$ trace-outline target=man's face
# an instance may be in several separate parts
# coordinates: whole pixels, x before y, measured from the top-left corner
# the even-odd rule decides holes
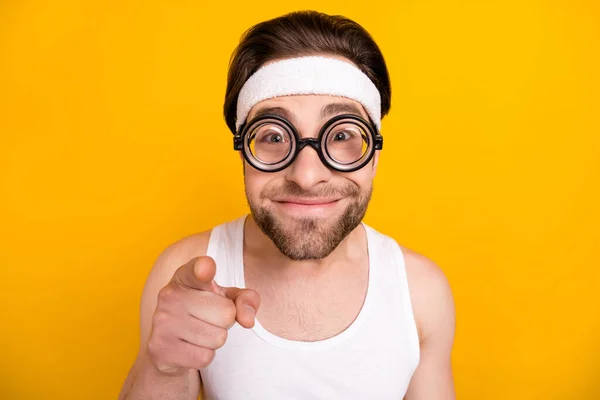
[[[272,173],[258,171],[244,160],[245,190],[252,215],[258,225],[284,255],[294,260],[321,259],[329,255],[350,232],[362,221],[370,199],[379,154],[377,150],[372,161],[357,171],[343,173],[330,169],[322,163],[316,151],[307,145],[297,156],[292,164],[283,170]],[[368,119],[366,112],[358,102],[342,97],[322,95],[296,95],[278,97],[262,101],[252,108],[247,120],[265,112],[281,115],[288,119],[296,128],[300,137],[317,137],[320,129],[327,120],[338,114],[353,113]]]

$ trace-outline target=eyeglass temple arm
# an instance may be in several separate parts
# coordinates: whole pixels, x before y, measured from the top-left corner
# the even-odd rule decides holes
[[[240,134],[236,134],[233,139],[234,149],[235,150],[242,150],[243,146],[243,140],[241,135]]]
[[[375,146],[375,150],[382,150],[383,146],[383,136],[378,133],[375,136],[374,144]]]

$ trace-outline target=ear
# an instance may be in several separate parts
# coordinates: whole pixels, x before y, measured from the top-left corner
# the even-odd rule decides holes
[[[376,174],[378,163],[381,150],[376,150],[374,155],[373,158],[373,164],[372,177],[374,178]]]

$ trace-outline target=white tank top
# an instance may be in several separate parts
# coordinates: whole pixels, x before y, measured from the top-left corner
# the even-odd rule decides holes
[[[358,399],[365,400],[392,399],[401,400],[404,396],[411,378],[419,362],[419,341],[408,288],[403,254],[396,241],[363,224],[368,237],[369,277],[367,294],[359,314],[347,329],[335,336],[324,340],[309,342],[289,340],[270,333],[257,320],[253,329],[245,329],[236,323],[229,331],[226,344],[218,350],[212,363],[200,371],[203,384],[203,400],[233,400]],[[212,230],[206,254],[213,257],[217,266],[215,281],[222,286],[245,287],[243,256],[244,217],[218,226]]]

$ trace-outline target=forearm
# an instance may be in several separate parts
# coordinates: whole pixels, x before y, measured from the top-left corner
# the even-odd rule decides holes
[[[146,355],[141,355],[131,369],[120,393],[119,400],[197,400],[200,388],[200,380],[198,370],[190,370],[189,373],[179,376],[172,376],[166,375],[160,372],[151,364]]]

